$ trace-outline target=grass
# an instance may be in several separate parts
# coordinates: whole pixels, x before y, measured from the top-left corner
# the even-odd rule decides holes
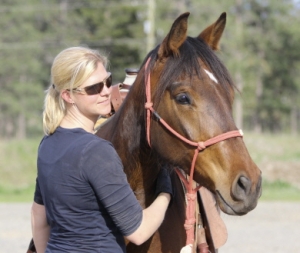
[[[35,184],[36,172],[36,159],[37,151],[40,139],[30,139],[21,141],[15,140],[10,140],[0,141],[0,202],[27,202],[32,201]]]
[[[262,191],[262,195],[260,199],[260,201],[300,201],[300,189],[294,187],[290,184],[289,183],[278,180],[278,181],[271,182],[264,180],[263,183]]]
[[[36,174],[36,159],[37,151],[40,139],[21,140],[20,141],[14,140],[0,140],[0,202],[31,202],[33,198]],[[266,164],[279,162],[281,164],[288,164],[292,163],[300,166],[300,148],[299,150],[300,136],[297,137],[285,134],[272,135],[270,134],[263,134],[245,133],[244,139],[250,154],[259,167],[264,166]],[[300,201],[300,190],[288,183],[281,180],[267,181],[264,177],[263,184],[263,192],[261,198],[264,201]]]
[[[300,148],[299,144],[300,140],[300,135],[296,136],[287,134],[266,134],[244,133],[244,140],[251,156],[257,164],[262,164],[268,162],[276,162],[274,161],[283,162],[300,162]]]
[[[261,200],[272,201],[280,200],[281,201],[300,201],[300,188],[293,185],[281,179],[284,178],[289,178],[288,181],[298,183],[299,187],[300,177],[300,135],[296,136],[287,134],[265,134],[245,133],[244,140],[251,156],[253,159],[263,172],[263,190]],[[276,178],[272,181],[265,180],[269,173],[270,175],[270,168],[273,169],[273,174],[277,173]],[[289,172],[289,175],[284,174]]]
[[[33,202],[34,188],[35,190],[34,185],[29,186],[31,187],[25,188],[6,189],[2,188],[0,190],[0,202],[6,202],[4,203],[11,202],[9,203],[24,202]]]

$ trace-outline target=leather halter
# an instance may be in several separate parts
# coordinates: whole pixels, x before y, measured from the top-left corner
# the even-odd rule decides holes
[[[203,150],[207,147],[230,138],[237,137],[242,137],[243,135],[242,130],[236,130],[227,132],[214,137],[204,141],[197,142],[189,140],[177,132],[162,119],[159,115],[153,108],[153,103],[151,99],[151,88],[150,71],[148,68],[151,58],[148,59],[145,65],[145,75],[146,95],[146,99],[145,108],[147,111],[147,117],[146,126],[147,140],[150,147],[151,147],[150,138],[150,132],[151,112],[155,116],[158,121],[167,129],[178,138],[188,144],[195,147],[194,155],[192,161],[190,170],[189,181],[183,176],[177,168],[176,172],[188,190],[186,194],[187,201],[186,212],[186,217],[185,226],[187,237],[186,241],[186,245],[194,244],[194,225],[196,220],[195,217],[195,207],[196,193],[201,186],[193,188],[193,177],[196,160],[199,152]]]

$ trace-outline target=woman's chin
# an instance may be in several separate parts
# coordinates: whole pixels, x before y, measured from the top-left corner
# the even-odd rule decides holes
[[[111,104],[109,104],[103,108],[102,107],[99,114],[102,115],[107,115],[111,113]]]

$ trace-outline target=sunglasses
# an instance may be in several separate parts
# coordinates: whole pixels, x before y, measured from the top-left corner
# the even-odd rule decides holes
[[[84,87],[85,88],[77,88],[73,89],[73,91],[88,95],[93,95],[101,93],[104,87],[105,84],[107,88],[110,88],[112,84],[112,75],[109,71],[108,74],[108,75],[103,81],[99,82],[99,83]]]

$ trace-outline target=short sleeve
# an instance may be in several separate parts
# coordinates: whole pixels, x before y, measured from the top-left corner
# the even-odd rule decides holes
[[[126,175],[123,170],[123,166],[119,157],[111,143],[103,140],[99,141],[94,141],[83,153],[81,168],[84,168],[84,172],[89,182],[92,186],[96,194],[98,199],[103,205],[116,225],[124,236],[127,236],[131,234],[140,226],[142,219],[142,209],[133,192],[127,180]]]
[[[36,178],[36,184],[34,196],[34,202],[38,203],[36,204],[44,205],[40,189],[39,184],[38,178]]]

